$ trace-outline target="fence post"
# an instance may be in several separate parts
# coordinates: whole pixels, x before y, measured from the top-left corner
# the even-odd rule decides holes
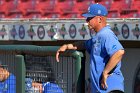
[[[16,77],[16,93],[25,93],[25,71],[26,73],[25,68],[24,56],[20,55],[16,55],[15,57],[16,63],[16,69],[17,67],[16,72],[17,76]]]
[[[73,55],[76,60],[75,65],[76,65],[75,68],[76,74],[75,72],[76,76],[76,84],[77,82],[76,87],[76,93],[84,93],[83,88],[82,90],[83,86],[82,88],[83,85],[82,84],[86,81],[82,79],[84,78],[83,75],[84,73],[82,69],[82,62],[81,64],[82,61],[83,53],[81,52],[76,51],[76,53],[75,51]]]

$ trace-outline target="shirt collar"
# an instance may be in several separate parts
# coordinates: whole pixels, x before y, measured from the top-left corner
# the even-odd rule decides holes
[[[110,29],[111,27],[108,25],[107,25],[104,27],[98,32],[97,33],[96,35],[100,34],[102,32],[106,29]]]

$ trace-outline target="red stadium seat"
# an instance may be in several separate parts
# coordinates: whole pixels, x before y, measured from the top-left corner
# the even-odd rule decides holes
[[[125,10],[127,11],[122,11],[120,17],[123,18],[138,18],[139,16],[139,12],[136,10]]]
[[[56,2],[58,1],[54,0],[49,0],[45,1],[39,1],[37,5],[36,4],[36,9],[37,7],[40,12],[41,12],[42,16],[54,13],[57,13],[58,12],[56,8]]]
[[[130,10],[130,6],[131,4],[130,0],[114,0],[111,5],[109,10],[109,14],[108,17],[113,18],[119,18],[120,17],[120,13],[123,11]]]
[[[6,2],[13,1],[15,0],[3,0],[4,1]],[[2,1],[2,0],[1,0],[1,1]]]
[[[7,4],[7,16],[13,16],[15,19],[15,17],[19,17],[23,14],[22,13],[19,9],[18,6],[19,2],[17,1],[11,1],[13,0],[9,1],[5,4]]]
[[[136,18],[140,17],[140,0],[0,0],[0,18],[24,18],[22,17],[31,18],[82,18],[81,14],[85,12],[87,12],[88,8],[91,3],[97,3],[102,4],[107,7],[107,8],[109,12],[108,17],[111,18]]]
[[[68,13],[70,14],[65,14],[60,16],[60,18],[79,18],[79,14],[77,13]]]
[[[41,18],[41,14],[37,13],[33,13],[23,16],[25,18]]]
[[[108,14],[108,18],[119,18],[120,17],[120,13],[119,12],[115,10],[111,10],[111,12],[109,9]]]
[[[100,0],[100,3],[99,1],[95,3],[98,3],[103,5],[109,10],[112,3],[112,0]]]
[[[122,9],[130,9],[131,2],[129,1],[131,0],[115,0],[117,1],[114,0],[111,5],[110,10],[116,10],[120,12]]]
[[[11,14],[4,17],[7,18],[12,18],[10,19],[15,18],[13,19],[18,18],[23,18],[23,15],[19,13],[20,14],[17,13],[13,13],[15,14]]]
[[[75,5],[77,8],[80,14],[87,12],[88,8],[90,4],[94,3],[94,1],[92,0],[85,0],[81,2],[77,2],[77,4]]]
[[[38,4],[37,0],[32,0],[30,1],[24,2],[20,2],[18,5],[19,10],[22,11],[22,12],[24,16],[30,14],[34,13],[33,14],[37,13],[36,14],[41,12],[36,8],[37,2]]]
[[[7,1],[2,0],[4,1],[0,1],[0,13],[7,15],[6,16],[13,12],[19,12],[19,10],[17,8],[18,2],[15,2],[11,0],[6,2]]]
[[[5,18],[6,17],[4,13],[0,13],[0,19],[3,18]]]
[[[132,2],[129,1],[131,0],[125,0],[123,1],[127,1],[128,5],[124,4],[119,5],[123,7],[120,8],[120,17],[123,18],[136,18],[140,17],[139,12],[140,14],[140,8],[139,3],[140,5],[140,0],[132,0]]]
[[[132,0],[131,7],[132,10],[136,10],[140,11],[140,0]]]
[[[58,13],[50,13],[52,14],[47,14],[41,17],[44,18],[60,18],[60,14]]]
[[[59,9],[59,11],[62,15],[63,14],[76,13],[76,9],[75,5],[76,1],[72,0],[67,0],[63,2],[58,2],[57,5],[57,9]]]
[[[48,1],[46,0],[6,0],[9,1],[18,1],[23,2],[34,1]]]
[[[0,14],[5,15],[8,13],[7,10],[7,5],[5,1],[0,1]]]
[[[21,2],[27,2],[29,0],[18,0]]]

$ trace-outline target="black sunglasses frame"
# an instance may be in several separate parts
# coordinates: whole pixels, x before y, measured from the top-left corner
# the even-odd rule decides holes
[[[95,17],[88,17],[86,20],[86,22],[88,22]]]

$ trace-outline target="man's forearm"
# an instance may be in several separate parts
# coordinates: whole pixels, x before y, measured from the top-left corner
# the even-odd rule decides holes
[[[64,52],[68,49],[78,50],[82,50],[85,49],[84,46],[84,41],[79,41],[81,42],[77,42],[72,44],[65,44],[58,49],[56,53],[56,59],[58,63],[59,61],[59,56],[60,52]]]
[[[76,46],[77,48],[77,50],[84,50],[85,48],[85,41],[79,41],[74,43],[73,42],[73,46]]]
[[[118,51],[114,54],[113,55],[108,62],[103,72],[103,73],[108,74],[109,74],[109,73],[121,60],[124,53],[124,50],[120,50]]]
[[[78,42],[77,42],[69,44],[64,44],[62,47],[66,49],[71,49],[84,50],[85,49],[84,42],[85,41],[80,41]]]

